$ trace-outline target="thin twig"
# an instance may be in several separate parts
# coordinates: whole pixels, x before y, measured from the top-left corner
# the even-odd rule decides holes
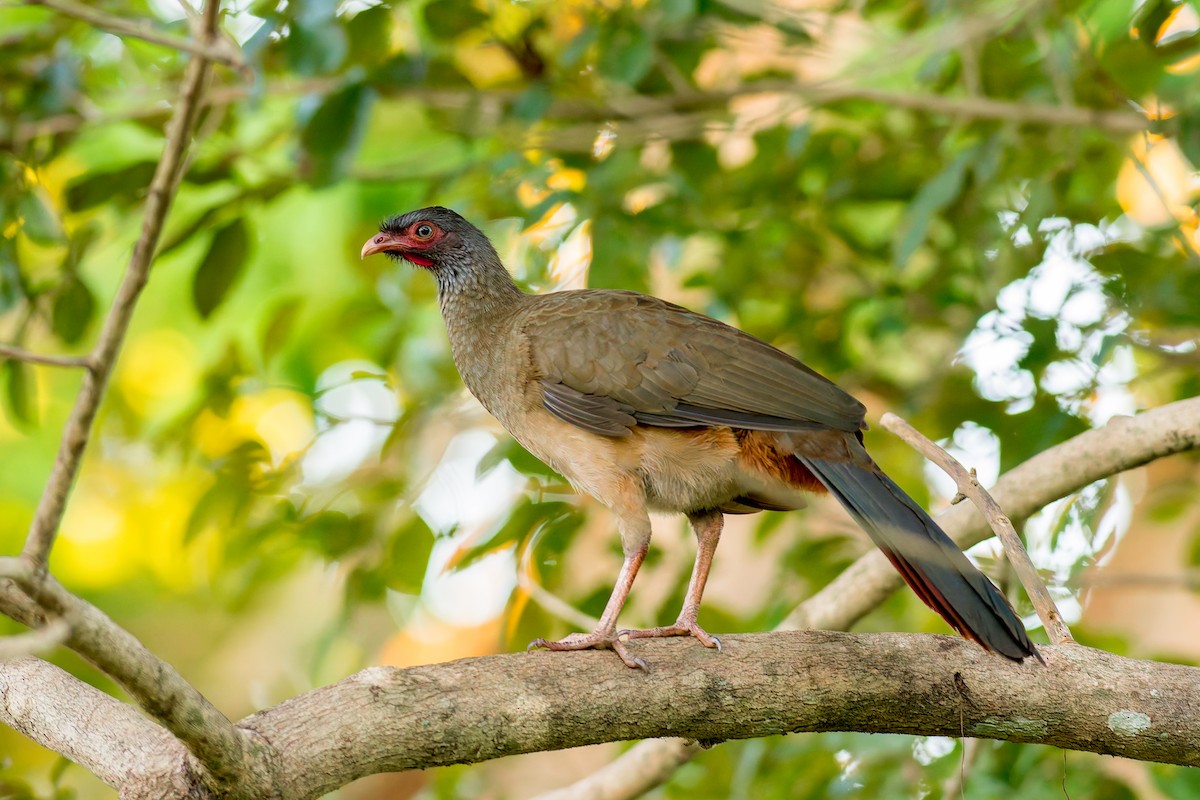
[[[57,356],[34,353],[12,345],[0,344],[0,360],[9,359],[39,365],[73,368],[90,368],[91,362],[87,356]]]
[[[139,296],[148,279],[150,266],[180,177],[180,172],[202,104],[202,96],[211,68],[206,51],[201,51],[188,63],[177,108],[168,125],[164,151],[155,171],[146,199],[142,232],[134,248],[131,260],[89,359],[92,367],[84,376],[75,404],[67,421],[57,457],[35,513],[22,553],[40,569],[44,569],[61,521],[70,489],[78,472],[94,420]],[[209,43],[217,37],[220,0],[207,0],[200,40]]]
[[[142,229],[126,272],[98,338],[74,406],[66,424],[59,452],[37,509],[21,557],[0,562],[0,572],[14,581],[0,583],[0,608],[27,624],[38,624],[47,616],[64,620],[70,630],[64,642],[119,682],[148,714],[158,720],[187,746],[215,779],[231,789],[234,796],[258,796],[249,776],[259,774],[248,766],[261,755],[248,738],[168,664],[159,659],[100,610],[69,593],[46,571],[47,561],[100,404],[139,295],[147,281],[150,265],[179,181],[211,68],[207,48],[203,48],[189,61],[174,114],[168,125],[164,150],[148,191]],[[208,45],[217,37],[220,1],[206,0],[198,40]]]
[[[1081,573],[1066,584],[1072,588],[1153,589],[1161,591],[1188,590],[1200,589],[1200,569],[1191,569],[1178,573],[1141,573],[1117,571],[1106,569],[1094,569]]]
[[[964,467],[946,451],[931,441],[897,415],[887,412],[881,419],[881,425],[898,436],[949,475],[955,482],[959,492],[977,505],[1000,540],[1014,570],[1030,598],[1038,615],[1042,622],[1052,643],[1063,644],[1074,641],[1056,605],[1037,572],[1011,522],[996,501]]]
[[[633,121],[645,130],[644,136],[659,135],[657,126],[666,124],[676,138],[696,137],[705,128],[697,122],[712,121],[714,113],[726,114],[728,102],[744,95],[771,93],[796,95],[813,105],[827,105],[848,101],[863,101],[963,119],[997,120],[1057,127],[1088,127],[1123,136],[1151,129],[1155,123],[1135,111],[1099,110],[1084,107],[1015,102],[984,97],[895,92],[841,82],[803,83],[784,80],[754,81],[726,91],[691,91],[662,96],[637,96],[599,101],[561,98],[552,103],[546,118],[561,122],[588,122],[587,126],[569,126],[541,134],[550,145],[563,149],[590,149],[596,133],[595,125],[611,120]],[[155,116],[166,112],[164,99],[146,106],[112,113],[58,115],[16,126],[11,138],[15,146],[40,135],[68,133],[85,125],[101,125]],[[482,97],[503,105],[519,97],[517,92],[437,89],[406,87],[394,91],[383,89],[388,96],[415,99],[440,110],[463,111],[478,106]],[[337,80],[321,79],[270,84],[265,91],[272,97],[294,94],[326,93],[337,87]],[[209,102],[214,105],[238,103],[260,89],[233,85],[213,92]],[[705,111],[701,117],[688,112]],[[472,125],[479,115],[472,114]]]
[[[533,601],[550,614],[582,630],[592,630],[599,624],[599,620],[581,611],[544,588],[535,580],[530,564],[535,547],[537,536],[524,547],[517,573],[518,586],[527,593]]]
[[[20,657],[43,655],[66,641],[71,631],[69,624],[63,618],[54,618],[41,627],[28,632],[0,639],[0,661],[5,661]]]
[[[43,6],[121,36],[127,36],[204,58],[207,62],[217,63],[242,71],[247,67],[239,49],[229,41],[212,37],[203,41],[199,41],[160,32],[143,23],[133,22],[101,12],[72,0],[24,0],[24,5]]]

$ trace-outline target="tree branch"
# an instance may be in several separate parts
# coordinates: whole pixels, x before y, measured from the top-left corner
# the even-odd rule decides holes
[[[1200,448],[1200,398],[1190,398],[1138,414],[1134,417],[1115,417],[1104,427],[1083,433],[1043,452],[1001,476],[993,488],[993,496],[1017,518],[1023,520],[1045,506],[1096,481],[1174,453]],[[874,550],[861,557],[823,589],[798,606],[777,629],[821,628],[828,630],[846,630],[901,586],[902,580],[880,552]],[[666,781],[687,758],[676,740],[653,740],[639,743],[603,768],[610,776],[625,775],[628,794],[592,794],[590,776],[536,800],[622,800],[635,797]],[[983,520],[967,506],[954,506],[937,521],[961,547],[968,547],[987,537],[989,530]],[[660,772],[644,768],[647,763],[661,766]]]
[[[1065,644],[1073,641],[1070,631],[1040,577],[1012,523],[994,499],[962,465],[945,450],[934,443],[897,415],[886,412],[881,419],[881,425],[898,436],[949,475],[955,482],[961,498],[969,498],[984,516],[990,528],[1001,541],[1006,554],[1034,607],[1052,643]]]
[[[143,710],[179,738],[214,777],[239,788],[235,796],[262,797],[266,778],[266,752],[245,731],[241,731],[170,665],[158,658],[135,637],[94,606],[69,592],[50,575],[36,573],[32,569],[24,576],[16,569],[11,576],[27,597],[36,602],[39,612],[51,614],[66,621],[70,631],[64,643],[118,682]],[[32,626],[39,622],[13,593],[16,587],[0,587],[0,608],[23,623]]]
[[[999,100],[985,97],[944,95],[915,92],[904,93],[858,86],[846,82],[802,83],[784,80],[762,80],[719,91],[694,91],[658,96],[638,95],[599,102],[585,99],[554,99],[545,117],[549,123],[584,123],[535,131],[532,137],[560,149],[590,152],[600,123],[621,122],[622,140],[641,140],[655,135],[670,138],[692,138],[700,135],[713,121],[715,112],[725,112],[729,102],[741,96],[773,93],[794,95],[815,106],[860,101],[943,115],[958,119],[981,119],[1070,128],[1091,127],[1119,137],[1149,130],[1160,124],[1135,111],[1122,111]],[[397,90],[381,87],[388,96],[415,99],[441,111],[465,112],[483,105],[492,109],[492,114],[471,114],[472,123],[498,115],[502,106],[520,96],[516,91],[407,88]],[[112,114],[62,114],[16,126],[10,139],[17,146],[39,135],[64,133],[86,125],[100,125],[156,116],[164,112],[163,102]],[[322,78],[272,84],[265,90],[273,97],[292,94],[324,94],[335,90],[341,83]],[[211,97],[212,104],[234,104],[261,90],[238,86],[222,88]]]
[[[24,0],[24,5],[43,6],[120,36],[128,36],[203,58],[207,61],[224,65],[240,71],[245,69],[246,65],[240,51],[231,42],[214,37],[203,42],[160,32],[146,24],[133,22],[107,14],[71,0]]]
[[[186,161],[186,155],[203,102],[202,98],[211,69],[209,49],[217,36],[220,0],[206,0],[196,36],[200,46],[187,67],[175,111],[168,125],[164,150],[148,190],[141,233],[91,356],[74,406],[66,424],[58,455],[40,500],[20,558],[5,560],[2,573],[12,580],[0,583],[0,609],[31,626],[60,620],[69,628],[64,642],[120,683],[147,713],[159,720],[189,748],[215,783],[223,784],[232,797],[261,797],[262,781],[266,779],[265,752],[246,733],[239,730],[174,670],[98,609],[69,593],[47,571],[47,563],[96,415],[139,296],[148,279],[150,266]]]
[[[197,775],[185,768],[187,753],[175,738],[131,707],[86,684],[59,668],[37,658],[26,657],[9,661],[0,667],[0,720],[36,742],[76,762],[114,788],[134,790],[140,785],[153,787],[159,794],[124,792],[122,798],[195,796],[186,793],[200,784]]]
[[[1200,669],[1129,659],[1075,645],[1042,647],[1048,666],[1011,664],[957,638],[923,635],[808,632],[725,637],[724,655],[697,646],[689,640],[637,641],[631,646],[654,649],[655,672],[648,675],[625,670],[606,652],[512,654],[409,669],[373,668],[245,719],[236,726],[268,752],[246,777],[264,781],[246,796],[316,797],[359,776],[377,772],[476,761],[512,754],[632,738],[674,736],[708,742],[794,731],[851,730],[994,738],[1200,766],[1200,707],[1190,701],[1200,692]],[[1108,423],[1043,453],[1001,477],[997,497],[1021,517],[1093,481],[1162,456],[1200,446],[1200,397]],[[614,791],[580,795],[571,786],[556,797],[625,798],[661,782],[696,749],[675,738],[641,743],[604,770]],[[851,623],[863,614],[890,569],[875,577],[870,555],[851,568],[867,582],[865,601],[857,588],[841,595],[842,610],[804,604],[800,618]],[[0,664],[1,718],[14,724],[13,693],[26,693],[27,682],[14,678],[32,659]],[[960,541],[983,537],[985,528],[965,506],[956,506],[941,522]],[[163,781],[197,780],[174,740],[164,740],[178,767]],[[26,713],[20,727],[42,742],[38,728],[41,710]],[[98,611],[91,609],[71,629],[84,637]],[[107,653],[132,646],[126,641],[99,643]],[[627,766],[634,760],[645,772],[639,776]],[[576,786],[597,786],[594,776]],[[155,796],[151,785],[139,797]]]
[[[150,265],[177,185],[178,177],[202,103],[202,95],[210,70],[208,56],[202,52],[189,61],[176,110],[168,125],[166,143],[148,191],[141,236],[135,245],[130,263],[89,360],[92,368],[85,373],[75,404],[67,421],[55,463],[41,497],[22,552],[39,570],[44,570],[60,524],[70,489],[78,472],[94,420],[140,293],[148,279]],[[218,28],[219,0],[207,0],[200,39],[205,45],[215,40]]]
[[[40,365],[75,368],[90,368],[91,364],[90,359],[85,356],[57,356],[34,353],[12,345],[0,344],[0,360],[9,359]]]
[[[70,627],[66,621],[59,617],[48,621],[43,625],[29,632],[0,639],[0,662],[26,656],[41,655],[64,643],[69,637]]]
[[[242,720],[279,751],[283,796],[313,798],[366,774],[486,760],[509,755],[645,737],[679,736],[705,743],[804,731],[855,731],[978,737],[1041,744],[1168,763],[1200,765],[1200,707],[1191,700],[1200,693],[1200,669],[1126,658],[1076,645],[1043,647],[1047,665],[1010,663],[956,637],[907,634],[860,634],[815,632],[724,636],[725,653],[700,648],[690,639],[632,643],[652,659],[653,674],[631,672],[605,652],[508,654],[407,669],[372,668]]]

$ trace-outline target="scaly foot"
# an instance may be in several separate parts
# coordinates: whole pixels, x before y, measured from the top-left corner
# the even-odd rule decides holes
[[[661,638],[691,635],[705,646],[723,652],[723,647],[719,638],[710,634],[702,628],[693,620],[688,620],[681,618],[674,625],[638,630],[619,630],[616,635],[620,639]]]
[[[533,641],[528,645],[527,650],[542,648],[553,651],[562,651],[592,649],[612,649],[627,667],[648,671],[648,665],[643,659],[632,656],[623,642],[618,640],[612,631],[598,630],[588,634],[572,633],[563,639],[555,641],[540,638]]]

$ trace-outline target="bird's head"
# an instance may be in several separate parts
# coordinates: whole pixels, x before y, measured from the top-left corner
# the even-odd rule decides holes
[[[367,241],[361,249],[361,258],[382,252],[393,259],[404,259],[412,263],[435,271],[481,248],[491,252],[491,245],[481,231],[455,212],[442,207],[430,207],[392,217],[381,224],[379,233]]]

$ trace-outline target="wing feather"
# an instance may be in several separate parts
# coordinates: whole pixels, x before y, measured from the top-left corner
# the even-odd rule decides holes
[[[850,395],[791,356],[728,325],[656,298],[631,292],[585,290],[544,295],[528,307],[522,324],[534,370],[541,381],[546,408],[566,421],[605,435],[621,435],[636,424],[669,427],[720,425],[766,430],[797,430],[826,427],[854,432],[863,428],[864,407]]]

